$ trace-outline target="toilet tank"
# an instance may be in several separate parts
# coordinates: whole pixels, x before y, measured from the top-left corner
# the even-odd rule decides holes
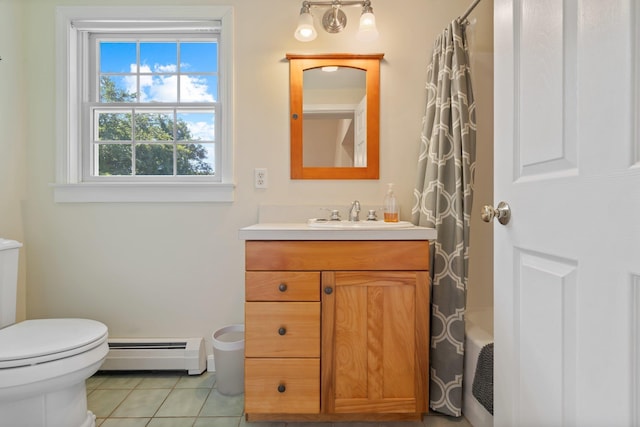
[[[0,238],[0,328],[13,324],[16,320],[17,285],[18,271],[18,258],[19,248],[23,245],[16,241]]]

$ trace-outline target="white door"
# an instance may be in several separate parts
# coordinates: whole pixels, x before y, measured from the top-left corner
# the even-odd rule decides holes
[[[640,73],[638,25],[640,18],[640,5],[634,0],[494,0],[495,95],[495,157],[494,186],[495,202],[508,201],[513,213],[507,226],[494,222],[495,319],[495,426],[558,426],[595,427],[640,426],[640,182],[639,103]]]
[[[367,167],[367,123],[366,119],[367,115],[367,97],[365,95],[356,107],[354,115],[355,119],[354,151],[354,167]]]

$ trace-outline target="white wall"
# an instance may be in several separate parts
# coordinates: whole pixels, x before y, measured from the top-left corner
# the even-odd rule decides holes
[[[467,299],[467,306],[469,310],[493,307],[493,224],[484,223],[481,219],[480,214],[483,205],[495,205],[498,201],[493,199],[493,52],[475,48],[480,41],[475,39],[473,34],[477,34],[484,23],[479,20],[470,26],[470,42],[472,48],[470,58],[472,73],[472,80],[477,110],[476,118],[477,122],[476,185],[474,196],[473,213],[471,221],[469,276]]]
[[[23,71],[22,33],[20,29],[22,10],[18,2],[4,0],[0,0],[0,71],[0,238],[24,241],[24,223],[22,215],[22,203],[26,193],[26,160],[25,162],[27,130],[24,111],[25,105]],[[26,260],[23,256],[20,261],[17,316],[20,321],[25,318]]]
[[[235,111],[236,195],[234,203],[204,204],[54,204],[50,184],[55,178],[55,75],[54,17],[56,5],[127,5],[130,0],[0,0],[0,89],[0,122],[2,129],[0,233],[26,242],[22,255],[26,261],[26,313],[29,318],[64,316],[90,317],[107,323],[113,337],[205,336],[208,340],[213,330],[228,323],[243,322],[243,242],[237,238],[237,230],[257,221],[258,204],[320,204],[345,208],[355,197],[366,204],[381,203],[387,182],[395,182],[404,220],[410,218],[421,119],[424,112],[426,69],[435,36],[454,18],[466,10],[471,0],[375,0],[373,4],[381,36],[378,41],[365,46],[355,41],[358,8],[346,8],[350,21],[345,33],[332,35],[319,31],[318,39],[306,45],[292,38],[301,0],[192,0],[183,4],[232,4],[235,8]],[[386,54],[381,66],[381,164],[379,180],[327,181],[289,180],[288,65],[284,54],[289,53],[353,52]],[[477,17],[476,46],[480,52],[492,52],[492,1],[483,0],[472,16]],[[473,239],[473,261],[491,266],[491,256],[484,239]],[[268,168],[269,189],[253,189],[253,168]],[[136,0],[136,5],[176,4],[175,0]],[[22,90],[6,81],[7,76],[16,81],[23,74],[27,83]],[[492,128],[492,120],[487,113],[480,127]],[[479,142],[479,150],[491,150],[491,141]],[[475,209],[489,200],[476,200]],[[480,81],[475,87],[490,85]],[[478,182],[479,189],[488,183]]]

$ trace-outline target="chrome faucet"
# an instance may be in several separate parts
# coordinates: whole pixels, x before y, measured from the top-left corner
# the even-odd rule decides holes
[[[360,206],[360,202],[358,200],[354,200],[356,201],[353,201],[351,207],[349,211],[349,221],[359,221]]]

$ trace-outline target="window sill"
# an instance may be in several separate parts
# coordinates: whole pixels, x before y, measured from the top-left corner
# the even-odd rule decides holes
[[[59,203],[128,203],[181,202],[185,203],[192,202],[233,202],[235,184],[209,183],[82,183],[80,184],[51,184],[54,190],[54,202]]]

